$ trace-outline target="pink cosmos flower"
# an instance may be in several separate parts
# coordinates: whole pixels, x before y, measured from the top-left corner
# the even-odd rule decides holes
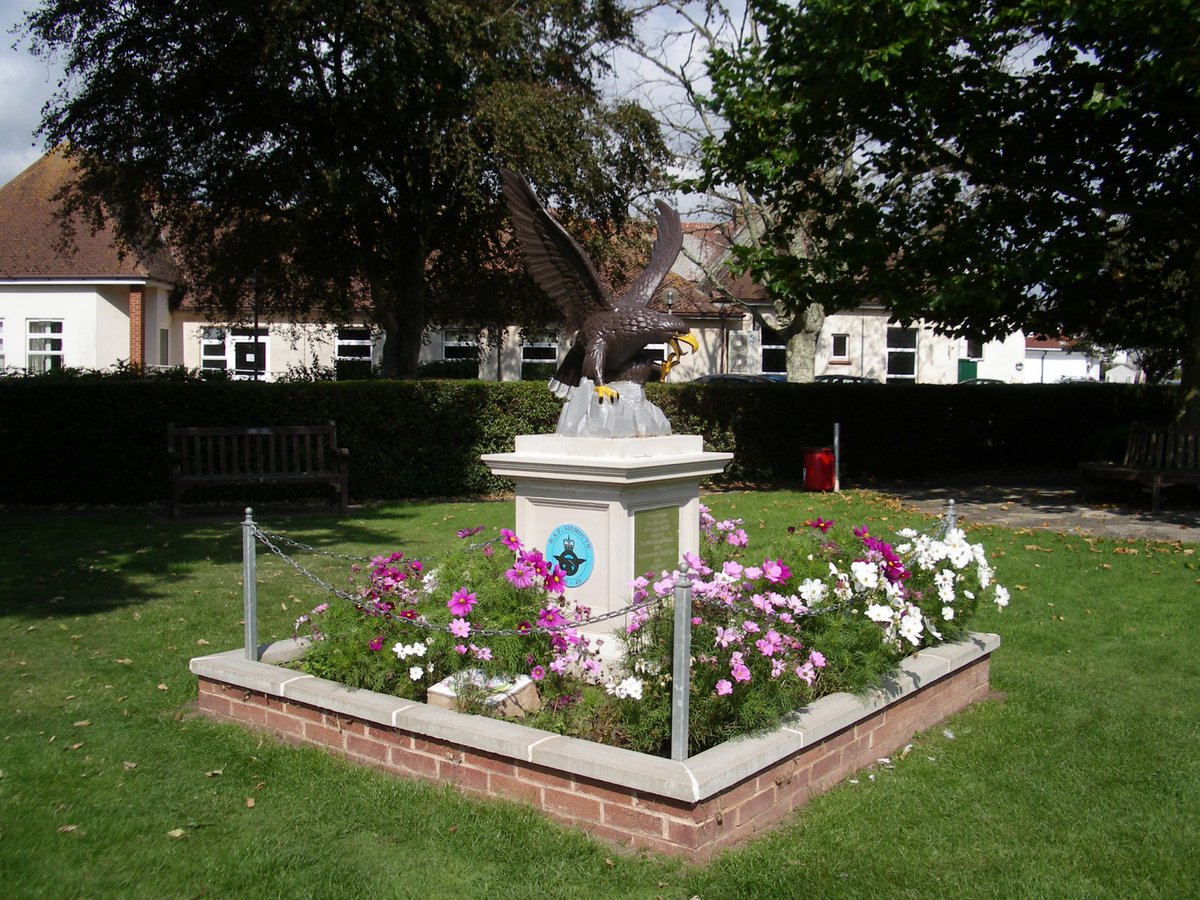
[[[546,675],[546,671],[544,667],[540,665],[536,665],[530,671],[530,676],[533,681],[540,681],[544,679]]]
[[[529,565],[519,560],[505,573],[506,579],[515,587],[519,589],[530,588],[533,584],[533,571]]]
[[[731,682],[726,679],[721,679],[716,682],[715,689],[715,693],[719,696],[723,696],[731,694],[733,689]]]
[[[726,538],[727,543],[736,547],[746,547],[748,542],[748,537],[744,529],[738,529],[728,534]]]
[[[561,611],[556,607],[551,606],[540,609],[537,623],[539,627],[550,629],[558,628],[566,624],[566,619],[561,615]]]
[[[449,625],[449,631],[452,636],[463,638],[468,637],[470,632],[471,627],[469,622],[462,618],[454,618]]]
[[[490,544],[486,544],[483,550],[486,557],[490,559],[494,554],[494,547]]]
[[[770,675],[771,679],[776,679],[787,669],[787,661],[782,658],[774,658],[772,661],[772,667]]]
[[[827,533],[829,529],[833,526],[834,520],[826,520],[819,517],[812,520],[808,520],[803,523],[806,526],[819,530],[822,534]],[[790,528],[789,533],[793,530]]]
[[[814,650],[809,653],[809,661],[814,667],[819,668],[825,667],[827,663],[826,659],[823,654],[818,651]]]
[[[816,676],[814,665],[810,662],[806,662],[802,665],[797,667],[795,670],[796,677],[810,685],[814,683]]]
[[[468,592],[465,587],[461,587],[454,592],[451,599],[447,601],[447,607],[454,616],[464,617],[470,614],[477,601],[475,592]]]
[[[743,656],[741,652],[734,652],[730,658],[730,670],[734,681],[743,682],[751,680],[751,673],[748,667],[743,660]]]
[[[456,532],[457,537],[461,539],[471,537],[483,531],[485,526],[482,525],[474,527],[461,529]]]
[[[492,659],[492,653],[489,647],[478,647],[472,644],[470,647],[473,653],[475,659],[483,661],[488,661]]]
[[[516,627],[517,634],[524,636],[532,632],[533,626],[527,620],[521,620]]]
[[[381,635],[370,640],[368,644],[370,650],[375,651],[379,651],[382,649],[384,641],[384,637]]]
[[[461,655],[465,655],[468,651],[469,648],[465,645],[459,644],[454,647],[455,652]]]
[[[565,581],[566,573],[562,568],[555,566],[545,577],[545,588],[549,593],[562,595],[565,591],[566,586]]]
[[[780,584],[788,580],[791,576],[791,572],[788,566],[781,560],[764,560],[762,568],[764,577],[770,582],[774,584]]]
[[[501,536],[501,542],[509,549],[516,553],[520,552],[523,545],[519,539],[512,530],[503,527],[500,532]]]

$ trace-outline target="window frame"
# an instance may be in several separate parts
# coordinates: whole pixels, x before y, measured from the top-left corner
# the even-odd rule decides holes
[[[65,324],[63,319],[26,319],[26,371],[30,374],[39,375],[61,370],[65,367]],[[58,348],[34,349],[34,341],[57,342]],[[48,331],[34,331],[34,325],[48,325],[53,327]],[[48,366],[34,365],[34,359],[50,361]],[[56,331],[53,326],[58,326]],[[57,359],[57,363],[51,362]]]

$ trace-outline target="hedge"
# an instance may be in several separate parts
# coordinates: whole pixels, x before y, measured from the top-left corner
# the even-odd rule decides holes
[[[373,381],[272,383],[82,378],[0,378],[0,504],[159,504],[169,497],[166,426],[309,424],[336,420],[340,444],[350,449],[350,491],[354,501],[482,495],[512,488],[481,465],[480,454],[511,450],[516,434],[553,432],[560,406],[542,384],[468,381]],[[648,386],[648,396],[665,410],[677,433],[702,433],[709,448],[737,454],[721,482],[789,484],[800,480],[803,448],[830,444],[834,422],[840,423],[843,478],[850,481],[891,478],[936,478],[945,474],[1013,469],[1069,469],[1084,460],[1119,456],[1125,430],[1132,421],[1167,421],[1178,389],[1120,385],[1074,384],[1036,386],[716,384]]]

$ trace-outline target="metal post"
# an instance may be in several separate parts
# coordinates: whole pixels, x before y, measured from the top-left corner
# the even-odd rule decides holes
[[[689,730],[690,674],[692,600],[692,592],[690,581],[676,586],[674,592],[674,622],[672,698],[671,759],[684,762],[688,756]]]
[[[835,422],[833,426],[833,444],[834,466],[834,475],[833,488],[835,492],[840,492],[840,423]]]
[[[256,576],[256,527],[252,517],[252,509],[248,507],[245,510],[245,519],[242,524],[243,533],[244,637],[246,658],[258,661]]]
[[[957,527],[957,517],[955,503],[954,499],[947,499],[946,506],[945,519],[948,531]]]

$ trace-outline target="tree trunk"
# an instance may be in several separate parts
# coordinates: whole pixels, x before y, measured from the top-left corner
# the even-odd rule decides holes
[[[793,322],[793,330],[788,337],[786,354],[787,376],[789,382],[812,383],[815,377],[815,361],[817,340],[824,324],[825,316],[823,308],[820,304],[812,303]]]
[[[380,375],[385,378],[410,379],[416,376],[427,320],[426,309],[427,287],[425,279],[425,254],[416,246],[398,262],[397,269],[388,276],[371,283],[376,317],[384,332],[385,338],[380,366]]]

